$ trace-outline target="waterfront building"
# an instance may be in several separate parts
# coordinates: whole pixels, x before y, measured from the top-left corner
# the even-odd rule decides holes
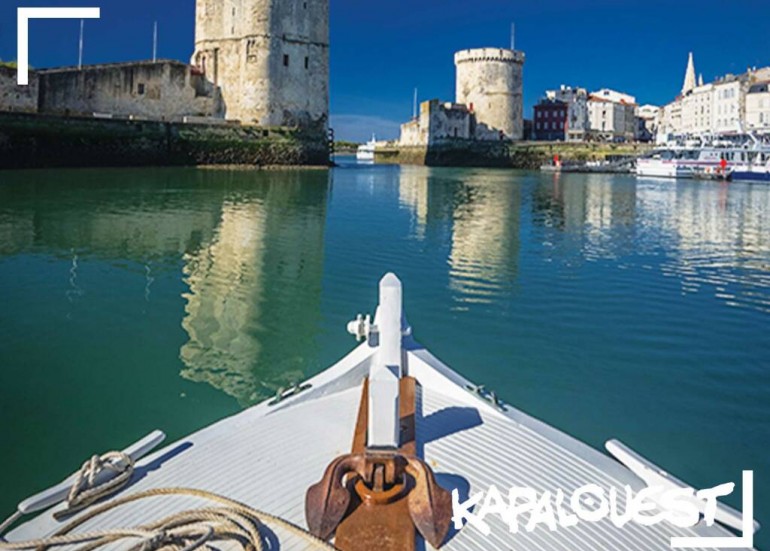
[[[400,143],[409,146],[419,146],[432,145],[437,142],[446,139],[472,139],[475,121],[467,106],[459,104],[447,103],[442,103],[437,99],[421,102],[420,111],[417,117],[411,121],[402,125]]]
[[[748,79],[748,75],[735,76],[730,74],[717,80],[713,85],[712,98],[713,112],[711,132],[721,134],[741,132],[742,123],[745,119],[744,113],[745,105],[745,87]],[[686,133],[688,129],[681,129]]]
[[[555,99],[545,98],[538,103],[534,108],[534,139],[548,141],[566,141],[569,128],[569,104]]]
[[[746,108],[746,126],[748,130],[763,134],[770,134],[770,81],[764,81],[752,85],[747,93],[745,102]]]
[[[609,89],[603,89],[591,94],[588,99],[589,133],[591,139],[616,142],[627,141],[633,141],[637,132],[636,111],[637,106],[635,97]]]
[[[664,106],[661,110],[661,117],[656,138],[657,141],[664,142],[670,135],[675,134],[677,130],[681,128],[682,110],[682,105],[681,101],[677,100]]]
[[[654,105],[646,104],[648,105],[638,106],[636,110],[636,120],[637,124],[636,135],[636,141],[648,142],[653,140],[657,132],[661,118],[661,108]]]
[[[662,109],[661,120],[658,130],[659,142],[675,136],[725,135],[738,134],[749,130],[763,131],[764,123],[759,121],[759,116],[764,110],[758,106],[762,98],[761,86],[763,82],[770,80],[770,67],[760,68],[750,68],[744,73],[738,75],[730,74],[720,77],[709,83],[704,83],[702,75],[696,80],[694,58],[690,53],[681,94]],[[749,97],[752,90],[760,90],[757,96]]]
[[[712,108],[714,92],[714,84],[706,84],[697,86],[688,91],[681,99],[681,111],[680,126],[683,132],[694,134],[700,134],[710,132],[713,126]]]
[[[609,89],[603,89],[590,94],[583,88],[562,85],[558,90],[547,90],[545,96],[534,108],[534,139],[554,141],[584,141],[590,139],[609,141],[631,141],[637,138],[639,130],[636,114],[636,100],[634,96]]]
[[[588,128],[588,98],[589,94],[585,88],[567,86],[561,85],[559,89],[546,91],[546,99],[549,99],[562,102],[568,106],[565,136],[565,141],[582,141],[586,139]]]

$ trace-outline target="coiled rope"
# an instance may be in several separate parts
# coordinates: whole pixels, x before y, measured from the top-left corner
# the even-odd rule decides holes
[[[110,543],[122,540],[138,540],[129,551],[193,551],[202,547],[209,549],[213,542],[230,541],[245,551],[264,551],[263,525],[269,524],[275,525],[321,549],[331,550],[335,548],[304,529],[282,518],[257,510],[237,501],[207,491],[183,488],[149,490],[121,498],[94,508],[71,522],[49,537],[19,542],[6,542],[1,535],[23,515],[17,512],[0,525],[0,551],[18,551],[32,549],[43,551],[52,547],[78,545],[75,551],[92,551]],[[53,515],[58,520],[88,507],[100,499],[116,492],[129,482],[134,471],[134,459],[122,452],[109,452],[100,456],[95,455],[83,464],[67,497],[67,507]],[[222,507],[197,509],[177,513],[150,524],[132,528],[121,528],[74,534],[69,533],[87,521],[120,506],[146,498],[175,495],[195,497],[218,503]],[[107,469],[117,474],[103,483],[98,483],[98,476]]]
[[[102,498],[115,493],[129,482],[134,472],[135,462],[129,455],[123,452],[111,451],[100,456],[96,454],[83,463],[66,498],[67,508],[55,513],[53,518],[60,520],[73,513],[83,509]],[[24,515],[18,510],[0,525],[0,543],[4,542],[1,536]],[[104,471],[111,471],[115,475],[102,483],[97,483],[98,478]]]
[[[165,488],[149,490],[121,498],[94,508],[65,526],[50,537],[20,542],[0,542],[0,550],[17,551],[32,549],[46,550],[52,547],[82,544],[76,551],[92,551],[110,543],[125,539],[138,540],[130,551],[156,551],[160,549],[178,551],[192,551],[215,542],[229,541],[236,544],[245,551],[265,551],[261,529],[262,525],[271,524],[307,541],[318,549],[335,550],[333,546],[294,524],[277,516],[257,510],[235,500],[206,491],[184,488]],[[72,530],[103,513],[132,502],[153,497],[177,495],[201,498],[224,505],[223,507],[198,509],[177,513],[154,523],[133,528],[104,530],[70,535]]]

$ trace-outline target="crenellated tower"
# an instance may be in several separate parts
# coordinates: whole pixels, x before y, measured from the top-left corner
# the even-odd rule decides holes
[[[481,48],[460,51],[455,54],[456,76],[456,102],[467,105],[475,114],[478,124],[493,134],[500,133],[508,139],[521,140],[523,136],[523,66],[525,62],[525,53],[518,51],[496,48]],[[480,131],[477,127],[477,138]]]
[[[265,126],[303,126],[326,127],[328,122],[329,98],[329,0],[196,0],[195,52],[191,62],[205,73],[208,79],[221,88],[227,119]]]

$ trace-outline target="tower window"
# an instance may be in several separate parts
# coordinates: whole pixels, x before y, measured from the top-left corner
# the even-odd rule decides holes
[[[246,52],[247,58],[247,62],[253,62],[257,61],[257,45],[256,40],[249,40],[247,43]]]
[[[139,83],[137,89],[137,93],[140,95],[144,95],[145,93],[145,84],[141,83]]]
[[[307,9],[307,2],[304,2],[303,5],[303,9]]]
[[[305,69],[309,69],[309,57],[305,57],[304,64],[305,65]]]
[[[289,56],[288,54],[284,54],[283,59],[283,65],[286,67],[290,66],[289,65]]]

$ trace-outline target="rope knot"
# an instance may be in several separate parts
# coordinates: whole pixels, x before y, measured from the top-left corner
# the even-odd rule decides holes
[[[102,498],[113,494],[128,483],[134,471],[134,461],[130,456],[122,452],[111,451],[102,455],[94,455],[84,462],[68,495],[66,509],[53,515],[58,519],[85,508]]]
[[[163,547],[167,543],[169,542],[169,538],[167,532],[164,530],[159,530],[143,542],[140,548],[140,551],[155,551]]]

